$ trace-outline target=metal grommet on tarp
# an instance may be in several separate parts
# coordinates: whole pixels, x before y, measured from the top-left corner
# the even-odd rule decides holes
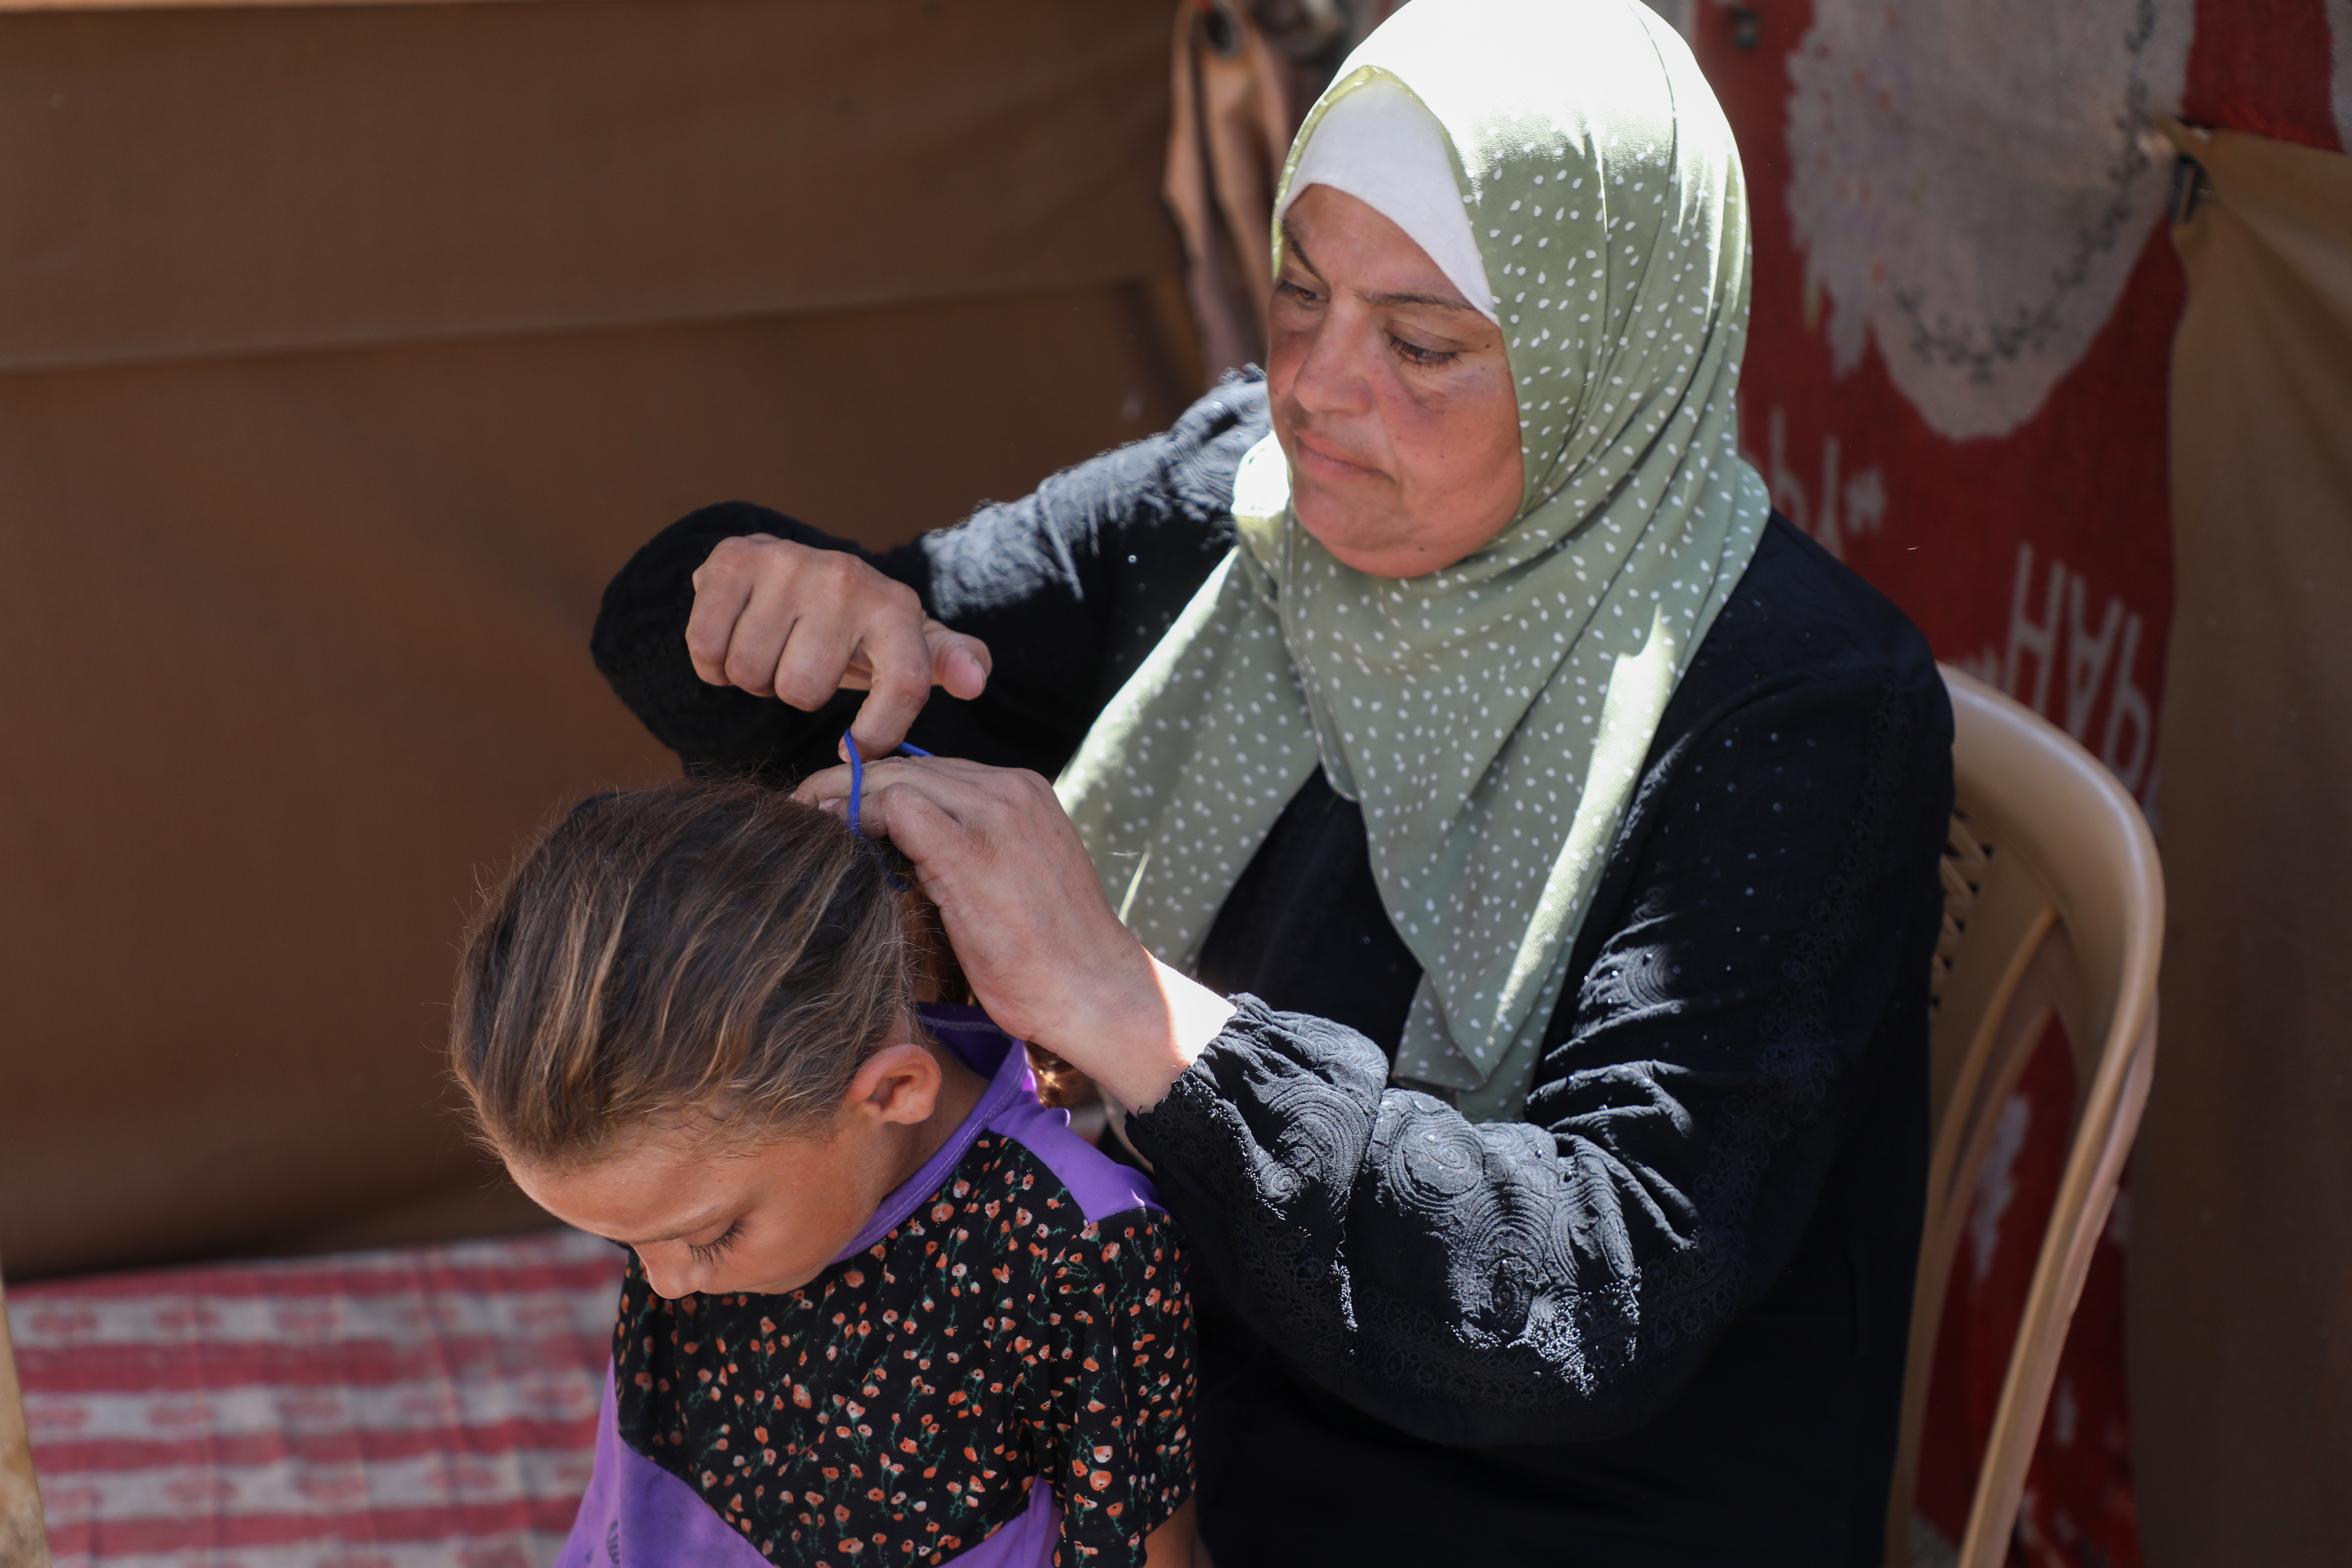
[[[2169,205],[2170,221],[2176,225],[2184,224],[2190,220],[2200,202],[2214,195],[2214,188],[2202,164],[2188,154],[2182,153],[2175,160]]]

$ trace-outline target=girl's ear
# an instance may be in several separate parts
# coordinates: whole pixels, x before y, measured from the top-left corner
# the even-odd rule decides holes
[[[881,1122],[918,1123],[928,1119],[937,1105],[943,1077],[940,1065],[929,1050],[918,1044],[904,1042],[884,1047],[861,1067],[847,1092],[846,1104],[853,1112],[862,1112]]]

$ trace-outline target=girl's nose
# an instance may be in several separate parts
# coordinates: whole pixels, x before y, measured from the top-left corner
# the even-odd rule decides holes
[[[649,1285],[662,1298],[674,1300],[698,1291],[704,1269],[690,1258],[672,1255],[667,1247],[641,1249],[639,1254]]]

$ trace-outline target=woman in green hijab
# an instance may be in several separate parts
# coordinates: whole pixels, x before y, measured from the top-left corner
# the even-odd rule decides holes
[[[713,507],[667,531],[616,579],[598,626],[598,660],[626,700],[696,768],[800,776],[803,797],[838,804],[851,784],[829,755],[845,719],[869,758],[912,738],[949,760],[887,759],[866,769],[862,820],[908,853],[991,1016],[1084,1068],[1131,1111],[1123,1127],[1188,1232],[1204,1299],[1200,1521],[1217,1563],[1875,1563],[1882,1540],[1926,1156],[1925,984],[1940,911],[1936,864],[1950,802],[1948,710],[1926,646],[1903,616],[1777,517],[1734,442],[1748,272],[1745,191],[1728,128],[1680,39],[1633,0],[1417,0],[1366,41],[1308,117],[1288,160],[1274,235],[1278,279],[1265,379],[1230,381],[1165,435],[1056,477],[1034,496],[873,558],[759,508]]]

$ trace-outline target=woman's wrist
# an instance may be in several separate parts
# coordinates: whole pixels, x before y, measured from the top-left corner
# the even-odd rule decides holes
[[[1133,948],[1134,961],[1087,1004],[1070,1010],[1066,1041],[1039,1041],[1077,1066],[1129,1110],[1145,1110],[1155,1107],[1230,1020],[1235,1010],[1230,1000],[1156,959],[1139,943]]]

